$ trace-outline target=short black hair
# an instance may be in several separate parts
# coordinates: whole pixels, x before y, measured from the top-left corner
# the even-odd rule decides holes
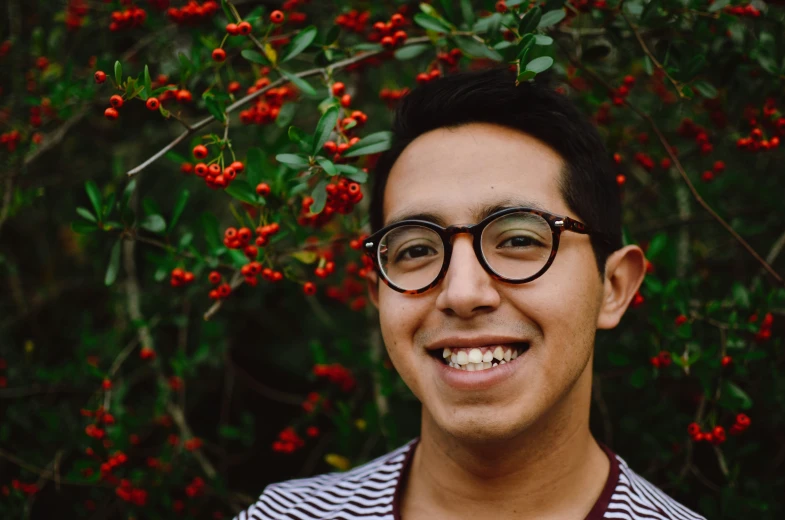
[[[419,136],[441,127],[454,128],[477,122],[492,123],[521,131],[548,145],[562,157],[566,166],[559,180],[559,188],[568,207],[591,229],[604,234],[590,237],[600,276],[604,276],[605,262],[612,252],[622,247],[620,190],[609,155],[597,129],[569,98],[554,89],[552,75],[538,75],[536,80],[515,85],[515,73],[506,66],[456,73],[441,77],[416,87],[401,100],[396,108],[392,130],[392,147],[381,154],[373,171],[373,182],[370,205],[370,222],[373,233],[383,228],[383,202],[386,183],[393,165],[405,148]]]

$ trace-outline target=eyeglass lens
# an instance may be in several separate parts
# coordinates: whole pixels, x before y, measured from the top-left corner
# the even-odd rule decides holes
[[[553,238],[550,226],[544,218],[533,213],[516,212],[496,218],[483,230],[481,238],[482,253],[487,263],[496,274],[508,280],[521,280],[535,275],[546,265],[552,249]],[[392,229],[382,237],[379,247],[379,264],[384,274],[392,284],[404,290],[416,290],[426,287],[437,278],[444,260],[444,245],[440,236],[435,230],[419,225],[406,225]]]

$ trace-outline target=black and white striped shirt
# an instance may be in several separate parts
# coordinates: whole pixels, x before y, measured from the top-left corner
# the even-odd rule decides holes
[[[405,485],[414,449],[419,439],[416,438],[405,445],[379,458],[346,472],[325,474],[310,478],[292,480],[269,485],[255,504],[237,516],[234,520],[272,520],[284,519],[307,520],[321,519],[338,520],[401,520],[400,511],[401,488]],[[585,520],[613,519],[634,520],[707,520],[677,502],[628,467],[625,461],[600,442],[611,463],[610,472],[603,491]]]

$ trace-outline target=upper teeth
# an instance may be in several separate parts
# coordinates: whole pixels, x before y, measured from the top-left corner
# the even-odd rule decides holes
[[[482,370],[494,367],[500,364],[504,364],[517,358],[519,354],[517,348],[508,346],[498,346],[494,347],[473,348],[467,351],[467,349],[455,349],[445,348],[443,351],[443,358],[448,361],[449,366],[459,369],[470,371]]]

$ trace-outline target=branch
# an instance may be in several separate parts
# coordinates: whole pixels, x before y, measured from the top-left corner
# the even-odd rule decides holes
[[[300,407],[306,397],[271,388],[258,381],[245,371],[229,357],[227,357],[227,364],[230,364],[233,373],[245,381],[246,386],[268,399],[274,401]]]
[[[55,471],[47,469],[43,469],[28,463],[8,452],[0,448],[0,458],[3,458],[16,465],[47,480],[57,480],[59,483],[76,486],[91,487],[99,487],[114,488],[115,486],[108,484],[102,484],[98,482],[81,482],[63,478],[57,475]]]
[[[193,125],[158,152],[138,166],[128,171],[127,175],[131,177],[137,174],[164,155],[189,136],[215,121],[215,117],[211,115]],[[330,74],[335,70],[340,70],[370,57],[389,52],[384,49],[377,51],[368,51],[334,63],[324,68],[316,68],[292,75],[301,78],[305,78],[325,73]],[[227,115],[260,96],[270,89],[278,87],[289,82],[286,77],[282,77],[266,86],[238,100],[226,108],[225,113]],[[407,40],[403,47],[422,43],[431,42],[427,36]]]
[[[206,321],[209,321],[214,314],[218,312],[221,307],[223,303],[223,300],[217,300],[205,313],[202,318]],[[239,287],[243,282],[243,277],[238,269],[234,274],[230,284],[232,291]]]
[[[679,159],[672,151],[672,147],[652,118],[625,98],[624,103],[641,118],[646,120],[658,137],[666,152],[697,202],[718,222],[748,251],[779,284],[785,286],[785,281],[739,234],[708,205],[698,193],[690,180]],[[596,82],[602,85],[610,92],[616,91],[610,84],[590,69],[574,58],[565,47],[554,38],[571,63],[577,68],[583,71]]]

